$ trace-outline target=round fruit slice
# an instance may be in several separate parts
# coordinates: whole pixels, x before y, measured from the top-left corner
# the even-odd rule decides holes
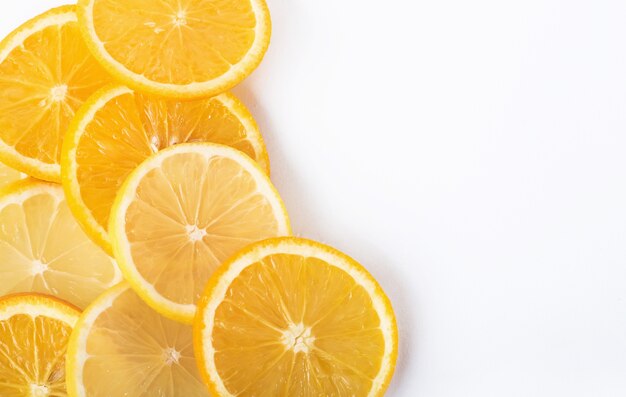
[[[121,275],[114,260],[110,257],[88,238],[73,217],[64,198],[63,190],[60,185],[32,180],[27,180],[10,185],[0,196],[0,287],[0,295],[23,292],[35,292],[54,295],[83,309],[103,291],[121,281]]]
[[[1,189],[19,180],[25,179],[28,176],[4,164],[0,163],[0,189]]]
[[[219,1],[203,0],[162,0],[156,1],[128,0],[80,0],[78,12],[82,32],[91,50],[104,67],[121,81],[133,88],[154,94],[175,97],[186,97],[213,96],[229,89],[241,81],[258,66],[269,45],[271,26],[269,11],[264,0],[223,0]]]
[[[142,95],[122,86],[107,86],[92,96],[80,110],[70,127],[64,143],[62,160],[63,182],[71,209],[87,233],[108,252],[112,252],[107,229],[111,206],[118,190],[130,172],[151,155],[163,148],[179,143],[205,141],[229,145],[244,152],[257,161],[265,171],[269,173],[269,162],[263,139],[251,114],[240,101],[231,94],[224,94],[208,99],[185,101],[170,100]]]
[[[289,220],[282,200],[265,173],[246,155],[232,148],[216,144],[201,143],[177,145],[159,152],[139,166],[128,178],[119,192],[111,213],[110,229],[114,253],[126,278],[140,295],[159,312],[175,320],[191,323],[195,312],[195,304],[211,274],[223,261],[246,245],[265,238],[291,234]]]
[[[69,395],[75,397],[105,396],[110,397],[143,396],[193,397],[209,397],[208,391],[202,382],[194,357],[191,326],[175,322],[161,316],[141,300],[126,283],[122,283],[103,294],[83,313],[70,340],[67,358],[67,380]]]
[[[69,123],[78,107],[96,90],[111,81],[110,77],[89,52],[79,32],[74,6],[64,6],[50,10],[34,18],[15,30],[0,43],[0,140],[0,159],[8,165],[37,178],[60,182],[60,158],[62,141]]]
[[[194,326],[194,344],[201,372],[213,395],[226,396],[382,396],[393,374],[397,353],[397,327],[390,301],[372,276],[354,260],[332,248],[315,242],[298,238],[280,238],[267,240],[247,247],[219,268],[212,277],[199,304]]]
[[[65,356],[70,335],[81,313],[77,309],[59,300],[43,295],[29,294],[10,296],[0,299],[0,395],[4,397],[21,397],[66,396],[65,365]]]

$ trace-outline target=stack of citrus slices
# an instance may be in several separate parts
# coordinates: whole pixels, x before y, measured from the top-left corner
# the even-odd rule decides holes
[[[78,4],[52,9],[23,24],[0,43],[0,282],[0,396],[138,397],[143,396],[381,396],[392,378],[398,349],[397,327],[390,301],[372,276],[353,259],[328,246],[293,235],[285,205],[269,177],[269,159],[261,133],[249,110],[228,90],[248,76],[261,61],[269,45],[271,22],[265,0],[79,0]]]

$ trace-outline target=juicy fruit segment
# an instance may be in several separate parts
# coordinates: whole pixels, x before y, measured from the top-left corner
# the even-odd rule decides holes
[[[0,198],[0,273],[1,277],[0,296],[12,293],[33,292],[54,295],[79,307],[83,308],[103,291],[121,280],[121,275],[114,261],[92,242],[88,238],[74,219],[64,199],[62,188],[58,185],[35,181],[23,181],[8,188]]]
[[[0,163],[0,189],[5,187],[19,180],[24,179],[26,175],[4,164]]]
[[[109,70],[131,87],[158,94],[181,97],[214,95],[226,90],[245,78],[260,63],[269,43],[270,27],[269,12],[263,0],[190,0],[186,1],[164,0],[149,2],[138,0],[80,0],[79,5],[79,15],[85,38],[97,56]]]
[[[111,208],[117,192],[128,175],[140,164],[154,153],[171,145],[187,142],[213,142],[231,146],[245,153],[258,162],[263,169],[269,172],[269,163],[263,140],[253,117],[241,102],[230,93],[207,99],[187,101],[171,100],[143,95],[121,86],[108,86],[94,95],[78,114],[67,136],[63,150],[63,181],[70,205],[79,222],[92,238],[107,251],[111,250],[107,229]]]
[[[77,18],[73,6],[64,6],[46,12],[21,26],[0,43],[0,95],[0,157],[2,161],[28,174],[41,179],[60,181],[60,158],[62,141],[68,126],[77,108],[96,90],[110,81],[110,77],[91,55],[83,41],[76,22]]]
[[[284,238],[263,241],[247,248],[221,267],[211,280],[200,303],[195,323],[194,338],[202,372],[214,394],[224,396],[286,395],[293,396],[326,395],[378,396],[383,394],[393,372],[397,350],[397,332],[393,312],[387,298],[371,276],[353,260],[331,248],[304,239]]]
[[[58,300],[43,296],[33,295],[18,295],[0,299],[0,393],[3,397],[44,396],[66,396],[65,369],[65,354],[72,329],[80,314],[76,309]]]
[[[157,310],[163,314],[180,321],[191,322],[195,312],[195,304],[211,274],[227,258],[248,244],[265,238],[290,234],[289,221],[281,199],[268,178],[255,163],[242,153],[226,146],[206,144],[182,144],[162,151],[149,159],[133,172],[119,193],[112,212],[110,229],[116,257],[124,274],[134,288]]]
[[[190,326],[178,323],[161,316],[142,301],[127,285],[124,283],[106,292],[91,306],[83,314],[71,341],[68,356],[68,387],[72,395],[77,397],[92,396],[105,396],[110,397],[133,396],[208,397],[208,393],[200,378],[192,346],[192,330]]]

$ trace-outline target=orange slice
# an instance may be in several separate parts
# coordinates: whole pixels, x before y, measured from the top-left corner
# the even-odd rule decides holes
[[[73,307],[61,301],[43,295],[29,294],[11,296],[0,299],[0,395],[4,397],[33,397],[66,396],[65,367],[65,358],[67,346],[72,330],[78,319],[80,312]]]
[[[54,295],[83,309],[104,290],[121,281],[121,275],[115,262],[87,237],[75,220],[66,203],[61,186],[50,183],[32,180],[26,180],[9,186],[0,196],[0,286],[0,296],[11,293],[34,292]]]
[[[131,290],[125,282],[106,292],[85,310],[73,332],[67,353],[67,382],[69,395],[73,397],[103,396],[110,397],[166,396],[171,397],[206,397],[210,396],[200,377],[192,346],[192,328],[163,317],[148,306]]]
[[[142,95],[122,86],[108,86],[98,92],[81,108],[69,129],[63,149],[62,164],[63,182],[70,206],[74,214],[89,236],[107,251],[112,252],[107,229],[111,207],[118,189],[129,174],[142,162],[157,151],[171,145],[186,142],[208,141],[232,146],[244,152],[257,161],[265,171],[269,173],[269,162],[263,139],[251,114],[237,98],[227,93],[208,99],[185,101],[178,101]]]
[[[191,323],[196,309],[195,304],[211,274],[223,261],[246,245],[265,238],[290,234],[289,220],[282,200],[267,176],[257,164],[240,151],[218,144],[199,143],[177,145],[161,151],[147,160],[130,175],[119,192],[112,210],[109,228],[115,255],[125,277],[141,297],[163,315],[179,321]]]
[[[78,107],[95,91],[110,81],[110,77],[91,55],[84,43],[78,28],[77,19],[74,6],[64,6],[50,10],[32,19],[15,30],[0,43],[0,150],[0,160],[16,169],[40,179],[60,182],[60,158],[62,141],[69,123]]]
[[[132,0],[80,0],[78,4],[81,29],[90,48],[96,57],[108,71],[131,88],[163,96],[186,97],[212,96],[228,90],[249,75],[259,64],[269,45],[271,26],[269,11],[264,0],[164,0],[154,1]]]
[[[298,238],[280,238],[263,241],[248,247],[229,260],[214,273],[199,304],[194,326],[194,342],[201,372],[213,395],[220,396],[383,396],[393,374],[398,348],[396,320],[389,300],[371,275],[354,260],[332,248],[315,242]]]

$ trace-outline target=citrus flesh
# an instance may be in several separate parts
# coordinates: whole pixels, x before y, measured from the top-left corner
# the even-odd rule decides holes
[[[107,69],[121,81],[132,88],[159,95],[178,97],[212,96],[225,91],[244,79],[260,62],[269,44],[271,26],[269,12],[264,0],[163,0],[148,2],[140,0],[80,0],[78,4],[81,29],[88,44],[95,55]]]
[[[121,275],[115,261],[89,239],[74,219],[66,203],[61,186],[41,181],[25,180],[14,184],[5,189],[0,196],[0,274],[0,296],[13,293],[32,292],[54,295],[82,309],[103,291],[121,281]]]
[[[60,182],[60,161],[62,141],[68,126],[78,107],[96,90],[111,81],[110,77],[90,54],[80,34],[74,6],[62,6],[48,11],[27,22],[15,30],[0,43],[0,90],[3,94],[0,98],[0,159],[5,163],[29,175],[46,180]]]
[[[195,304],[211,274],[224,260],[248,244],[265,238],[290,234],[289,220],[282,200],[265,173],[245,154],[229,147],[217,144],[200,143],[177,145],[164,150],[149,158],[130,175],[120,190],[111,213],[110,231],[115,256],[125,277],[142,297],[159,312],[176,320],[191,323],[195,312]]]
[[[397,328],[391,304],[381,288],[367,271],[351,258],[327,246],[305,239],[290,237],[265,240],[245,248],[219,268],[212,277],[199,304],[194,326],[194,342],[201,372],[213,394],[223,396],[382,396],[392,376],[397,355]]]
[[[0,395],[4,397],[31,397],[66,396],[65,367],[65,356],[70,335],[80,313],[77,309],[59,300],[43,295],[29,294],[9,296],[0,299]]]
[[[228,145],[242,151],[257,161],[265,171],[269,173],[269,162],[263,139],[251,114],[237,98],[228,93],[207,99],[184,101],[171,100],[140,94],[120,85],[112,85],[104,88],[90,98],[80,110],[69,129],[63,148],[63,183],[71,209],[89,236],[108,252],[112,252],[107,229],[111,208],[117,192],[128,175],[140,164],[155,152],[172,145],[187,142],[212,142]]]
[[[1,189],[13,183],[26,178],[27,176],[11,167],[4,164],[0,163],[0,189]]]
[[[125,282],[106,292],[91,305],[82,315],[72,336],[68,352],[67,381],[71,397],[105,396],[110,397],[143,396],[193,397],[209,397],[208,391],[201,380],[195,360],[192,344],[192,330],[190,326],[170,320],[160,315],[142,301]]]

